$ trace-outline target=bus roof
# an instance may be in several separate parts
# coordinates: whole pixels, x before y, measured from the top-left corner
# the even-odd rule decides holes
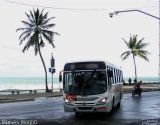
[[[74,63],[78,63],[83,62],[81,63],[90,62],[103,62],[107,65],[118,69],[121,70],[121,67],[119,67],[105,60],[86,60],[82,61],[74,61],[65,63],[65,64]]]

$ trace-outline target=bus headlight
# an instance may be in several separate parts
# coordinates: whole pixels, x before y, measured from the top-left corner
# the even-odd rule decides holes
[[[97,105],[102,105],[106,103],[108,98],[106,98],[108,97],[104,98],[99,101],[98,101]]]
[[[69,100],[65,98],[65,100],[64,98],[65,103],[69,103]]]
[[[71,104],[71,100],[70,102],[67,98],[64,98],[64,102],[67,104]]]

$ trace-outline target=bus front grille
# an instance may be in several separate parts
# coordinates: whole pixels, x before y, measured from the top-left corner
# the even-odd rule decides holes
[[[87,105],[89,106],[90,105],[97,105],[95,103],[83,102],[76,102],[75,105],[84,105],[82,106]]]
[[[94,101],[98,99],[100,97],[92,97],[84,98],[86,97],[81,97],[76,99],[78,100],[76,101]]]
[[[77,107],[78,110],[93,110],[93,107]]]

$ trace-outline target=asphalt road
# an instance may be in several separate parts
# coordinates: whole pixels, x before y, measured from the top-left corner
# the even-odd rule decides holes
[[[43,125],[106,125],[142,125],[140,124],[146,125],[144,124],[149,125],[154,123],[154,125],[160,125],[160,91],[156,91],[158,92],[144,92],[141,97],[137,97],[139,96],[133,98],[130,93],[128,94],[124,94],[120,108],[116,108],[114,112],[111,114],[89,113],[85,114],[81,114],[81,116],[77,117],[76,117],[74,113],[64,113],[63,108],[63,104],[62,97],[46,98],[38,98],[34,101],[21,102],[9,103],[4,103],[0,104],[0,125],[4,125],[2,124],[9,125],[23,125],[21,124],[28,125],[32,125],[36,124]],[[22,120],[26,120],[27,121],[22,121]]]

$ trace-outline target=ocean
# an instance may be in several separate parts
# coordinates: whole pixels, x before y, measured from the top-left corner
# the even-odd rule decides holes
[[[45,89],[45,81],[44,77],[37,77],[31,78],[31,77],[29,78],[0,78],[0,91],[9,90],[30,90],[41,89]],[[143,82],[148,83],[160,83],[160,78],[156,77],[138,77],[138,81],[142,80]],[[59,83],[59,79],[58,77],[54,77],[53,82],[53,88],[56,89],[62,88],[62,83]],[[50,90],[52,87],[52,79],[50,78],[48,78],[48,86]],[[128,82],[129,77],[124,77],[124,80],[127,84]],[[134,78],[135,77],[131,77],[133,83]]]
[[[30,77],[28,78],[0,78],[0,91],[11,90],[32,90],[41,89],[45,89],[45,78],[43,77]],[[62,83],[59,83],[59,79],[60,78],[56,77],[54,78],[53,79],[53,88],[56,89],[62,88]],[[52,87],[52,79],[50,78],[48,78],[48,86],[50,90]]]
[[[137,81],[142,81],[144,83],[160,83],[160,77],[139,77],[138,76]],[[124,81],[127,83],[128,83],[128,79],[131,78],[132,82],[134,82],[135,77],[124,77]]]

